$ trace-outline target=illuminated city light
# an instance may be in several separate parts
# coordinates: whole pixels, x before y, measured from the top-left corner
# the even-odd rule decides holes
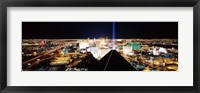
[[[51,24],[56,24],[54,23],[48,22],[48,24],[44,23],[47,27],[40,26],[40,22],[36,23],[34,22],[30,24],[25,22],[31,26],[26,28],[28,29],[23,29],[23,36],[28,36],[22,38],[22,71],[178,71],[178,38],[175,36],[168,37],[168,35],[172,33],[175,35],[177,35],[176,31],[178,27],[178,23],[172,23],[167,22],[163,25],[163,22],[124,22],[60,22],[55,23],[61,25],[48,25]],[[31,33],[41,32],[40,28],[51,30],[52,32],[45,33],[47,37],[39,35],[37,39],[37,35],[33,35],[29,36],[30,33],[24,34],[30,30],[29,28],[34,28],[34,31]],[[171,27],[175,27],[176,28],[165,30]],[[159,28],[156,24],[162,25]],[[164,26],[167,25],[174,24],[171,26]],[[58,28],[61,27],[59,30],[53,28]],[[22,27],[24,28],[27,26],[23,25]],[[101,33],[102,37],[98,37]],[[162,34],[158,37],[157,34]],[[53,30],[49,29],[51,26]],[[34,27],[36,24],[38,27]],[[156,29],[161,28],[163,29]],[[153,31],[150,33],[148,32]]]

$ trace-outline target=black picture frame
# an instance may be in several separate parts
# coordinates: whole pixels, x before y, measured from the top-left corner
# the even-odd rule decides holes
[[[199,40],[200,32],[199,34],[200,26],[200,0],[1,0],[0,3],[0,37],[0,71],[0,89],[1,93],[55,93],[79,93],[86,92],[90,93],[103,92],[108,93],[112,92],[119,93],[147,93],[151,92],[152,93],[169,93],[167,92],[174,93],[199,93],[200,84],[199,71],[200,64],[199,63],[199,56],[198,58],[200,51],[198,47],[199,47]],[[193,73],[194,71],[193,82],[194,86],[189,87],[187,86],[184,87],[180,86],[155,86],[157,87],[151,86],[145,86],[141,87],[137,86],[132,87],[120,86],[89,86],[85,87],[83,86],[71,87],[73,86],[67,87],[62,87],[54,86],[50,87],[46,86],[39,87],[39,86],[35,87],[27,86],[7,86],[7,7],[69,7],[67,6],[74,7],[89,7],[87,6],[94,7],[193,7],[193,25],[194,32],[193,36],[194,50],[194,54],[193,61],[194,59],[194,64]]]

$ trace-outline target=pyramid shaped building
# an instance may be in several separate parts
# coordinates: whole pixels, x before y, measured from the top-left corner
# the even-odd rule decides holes
[[[99,62],[99,69],[102,71],[136,71],[136,69],[127,61],[115,50],[112,50],[104,56]]]

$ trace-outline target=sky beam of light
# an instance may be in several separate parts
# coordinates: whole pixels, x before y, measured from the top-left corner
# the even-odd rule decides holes
[[[112,22],[112,36],[113,46],[112,44],[114,50],[115,48],[115,22]]]

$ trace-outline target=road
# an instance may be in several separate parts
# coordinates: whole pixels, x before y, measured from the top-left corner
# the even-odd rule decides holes
[[[35,62],[35,60],[36,60],[51,53],[56,51],[62,48],[67,46],[67,44],[61,46],[59,46],[53,49],[47,51],[43,54],[33,58],[22,63],[22,65],[25,65],[29,63]]]

